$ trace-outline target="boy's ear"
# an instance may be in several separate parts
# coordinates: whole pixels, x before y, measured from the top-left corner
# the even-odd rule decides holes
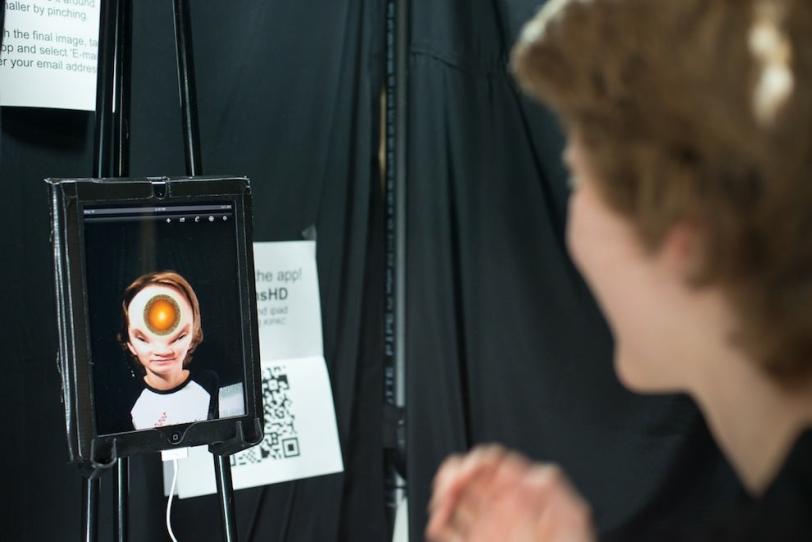
[[[690,221],[682,220],[673,225],[665,236],[659,251],[661,259],[668,270],[676,274],[681,278],[689,280],[700,272],[704,258],[704,241],[698,225]]]
[[[126,345],[131,354],[137,359],[138,357],[136,352],[130,340],[127,340]]]

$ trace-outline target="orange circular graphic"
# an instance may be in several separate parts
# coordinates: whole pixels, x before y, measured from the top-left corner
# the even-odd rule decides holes
[[[149,330],[159,335],[165,335],[171,333],[178,325],[180,321],[180,308],[178,304],[171,296],[161,294],[155,296],[149,300],[144,309],[144,320]]]

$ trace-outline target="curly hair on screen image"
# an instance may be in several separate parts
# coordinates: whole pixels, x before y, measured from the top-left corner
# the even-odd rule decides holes
[[[551,0],[545,8],[549,14],[528,27],[513,54],[512,67],[522,88],[554,108],[568,131],[582,134],[598,179],[597,189],[608,205],[631,222],[646,247],[653,252],[676,221],[694,223],[703,233],[703,258],[691,281],[698,288],[709,284],[720,285],[739,318],[733,341],[782,386],[808,382],[812,372],[812,183],[809,176],[812,165],[812,51],[808,37],[812,32],[812,2],[800,0],[773,1],[749,0],[641,0],[567,1]]]

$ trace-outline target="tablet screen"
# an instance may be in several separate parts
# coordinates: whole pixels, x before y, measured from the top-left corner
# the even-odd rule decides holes
[[[149,205],[85,206],[82,211],[84,235],[85,275],[89,319],[93,398],[98,435],[108,435],[245,415],[242,337],[236,230],[232,203],[214,201],[161,206]]]

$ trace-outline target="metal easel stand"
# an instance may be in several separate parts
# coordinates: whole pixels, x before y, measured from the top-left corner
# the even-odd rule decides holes
[[[196,89],[196,84],[193,55],[193,44],[189,5],[186,0],[173,0],[176,49],[182,118],[182,125],[187,175],[196,176],[201,174],[200,143]],[[215,473],[225,542],[237,542],[237,532],[235,519],[234,496],[230,463],[227,455],[210,449],[214,455]]]
[[[132,0],[102,0],[100,4],[99,47],[97,78],[96,119],[93,170],[94,178],[130,176],[129,143],[132,43]],[[187,175],[198,176],[201,170],[199,132],[189,7],[185,0],[173,0],[177,61],[181,103]],[[233,487],[228,454],[213,449],[216,479],[225,542],[237,542]],[[114,499],[114,532],[116,542],[126,542],[128,535],[129,516],[128,512],[129,458],[119,458],[115,460]],[[98,503],[100,470],[93,470],[84,480],[82,502],[82,542],[96,542],[98,538]]]
[[[110,159],[112,100],[113,89],[112,80],[108,75],[114,72],[114,61],[112,45],[117,24],[117,13],[120,7],[120,0],[105,0],[100,3],[100,11],[97,77],[96,116],[92,173],[95,178],[111,176],[111,163]],[[96,542],[98,538],[98,506],[101,469],[95,468],[82,473],[85,477],[82,489],[82,542]],[[116,527],[126,527],[126,522],[119,521],[117,513]],[[121,466],[120,459],[117,463],[117,471]],[[126,503],[121,510],[126,510]]]

